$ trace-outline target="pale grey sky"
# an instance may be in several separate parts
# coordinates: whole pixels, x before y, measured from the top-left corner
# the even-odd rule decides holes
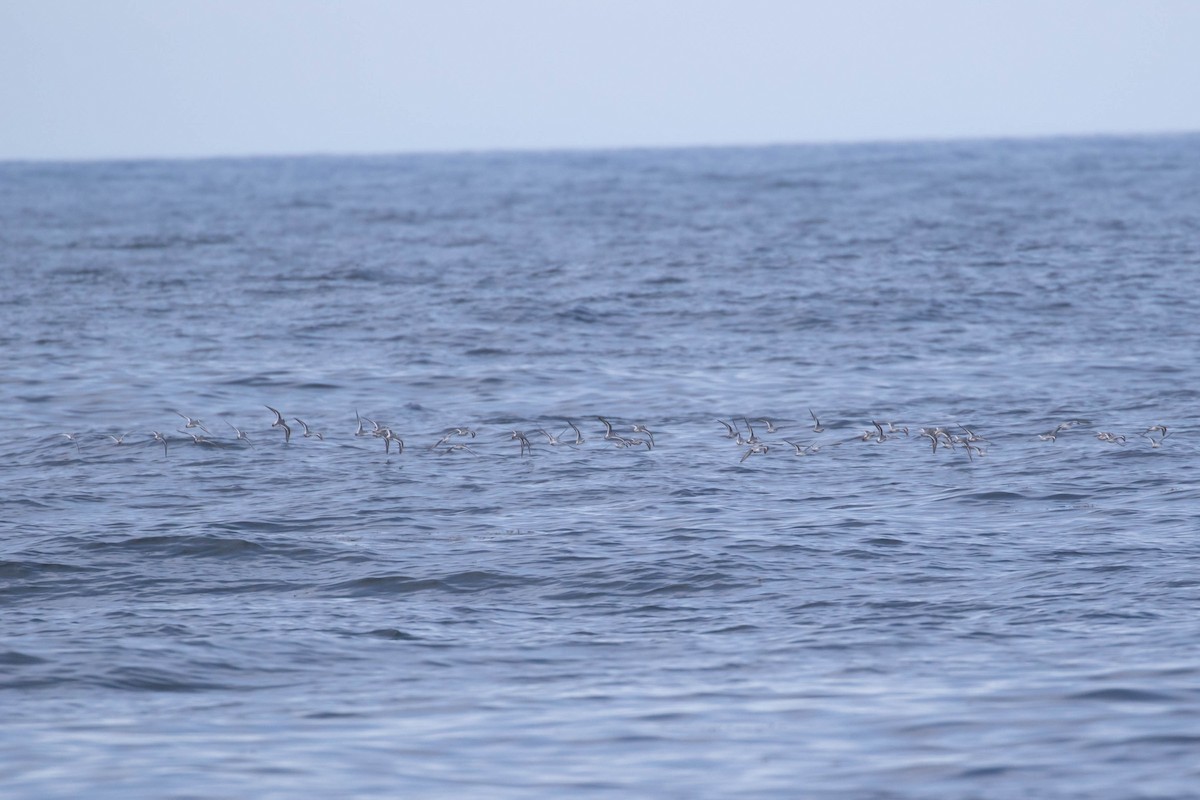
[[[370,0],[0,0],[0,159],[93,158],[736,144],[931,138],[1200,131],[1200,3],[1187,0],[844,0],[817,2],[750,0],[429,0],[422,2]]]

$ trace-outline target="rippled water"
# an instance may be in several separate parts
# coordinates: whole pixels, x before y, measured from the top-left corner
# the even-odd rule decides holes
[[[1195,797],[1200,780],[1200,502],[1198,487],[1200,137],[543,154],[0,165],[0,702],[0,794],[15,797],[570,796],[771,797]],[[356,413],[390,427],[407,445],[401,455],[356,432]],[[654,448],[612,446],[598,415],[628,439],[654,435]],[[919,427],[987,440],[934,448]],[[722,420],[748,436],[746,418],[768,452],[726,439]],[[203,419],[214,443],[194,444],[179,413]],[[584,444],[552,447],[538,428],[574,441],[567,419],[582,428]],[[430,447],[457,425],[469,450]],[[296,431],[286,445],[267,405],[280,409]],[[872,420],[910,429],[879,441]],[[526,431],[535,451],[525,455],[511,431]],[[297,416],[326,438],[303,438]]]

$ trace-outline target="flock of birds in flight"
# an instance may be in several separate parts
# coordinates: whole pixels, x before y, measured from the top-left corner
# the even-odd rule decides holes
[[[855,441],[880,443],[898,438],[927,440],[933,454],[939,451],[960,453],[970,460],[985,456],[988,439],[963,424],[919,428],[914,435],[907,426],[872,420],[871,427],[847,439],[816,440],[806,443],[781,435],[770,440],[762,437],[779,435],[782,425],[769,419],[740,417],[728,420],[716,419],[721,435],[735,444],[741,454],[739,463],[780,449],[798,456],[814,455],[826,447],[834,447]],[[586,440],[583,432],[573,420],[564,419],[562,429],[556,434],[541,426],[528,430],[512,430],[506,441],[517,442],[519,456],[533,456],[534,446],[579,448]],[[596,420],[604,426],[602,442],[620,448],[653,450],[656,445],[655,434],[645,424],[618,425],[599,415]],[[243,444],[257,447],[244,430],[223,419],[234,439],[218,439],[201,420],[176,411],[184,425],[176,431],[190,437],[192,445],[213,447]],[[356,413],[355,439],[381,439],[386,457],[405,453],[405,441],[388,426]],[[480,452],[471,445],[478,433],[470,427],[460,426],[442,430],[438,439],[427,447],[428,452],[445,455],[461,452],[477,456]],[[323,441],[326,437],[301,418],[286,416],[274,407],[264,406],[274,417],[268,431],[278,430],[284,444],[290,444],[295,430],[300,430],[301,438]],[[1166,424],[1154,424],[1137,434],[1117,434],[1110,431],[1098,431],[1094,438],[1109,445],[1123,446],[1135,443],[1138,436],[1155,449],[1161,448],[1169,433]],[[1088,424],[1081,420],[1070,420],[1059,424],[1053,430],[1037,435],[1038,441],[1053,442],[1066,431]],[[149,431],[150,443],[161,444],[166,457],[172,440],[163,431]],[[820,435],[827,430],[818,417],[810,408],[811,426],[805,424],[805,429]],[[104,434],[116,445],[123,445],[133,431],[122,434]],[[63,437],[80,449],[80,433],[61,433]]]

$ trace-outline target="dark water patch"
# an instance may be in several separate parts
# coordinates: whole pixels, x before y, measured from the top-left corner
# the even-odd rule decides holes
[[[1095,690],[1068,695],[1066,699],[1076,701],[1091,701],[1129,703],[1176,703],[1180,698],[1165,693],[1128,687]]]
[[[156,667],[145,666],[112,667],[88,679],[88,681],[101,688],[135,692],[156,692],[179,693],[234,691],[239,690],[239,685],[214,682]]]
[[[39,657],[13,650],[0,651],[0,665],[19,667],[47,663],[46,660]]]
[[[955,499],[959,499],[984,503],[1014,501],[1019,501],[1028,499],[1026,495],[1016,492],[1000,490],[990,490],[992,491],[976,492],[957,495]]]
[[[1136,736],[1109,743],[1096,743],[1090,746],[1094,748],[1121,747],[1138,747],[1144,745],[1155,747],[1171,747],[1190,748],[1193,753],[1200,745],[1200,734],[1172,733],[1165,734]]]
[[[13,581],[24,580],[35,580],[46,576],[69,575],[95,572],[96,568],[92,566],[32,561],[0,561],[0,578]]]
[[[739,624],[730,626],[711,629],[708,633],[717,635],[730,634],[755,633],[760,630],[760,626],[749,624]]]
[[[364,632],[352,634],[358,636],[365,636],[387,640],[408,641],[419,640],[421,637],[393,628],[382,628]]]
[[[271,519],[257,518],[245,518],[241,519],[213,523],[211,527],[234,534],[255,533],[284,535],[292,533],[296,530],[297,523],[288,521],[279,521]]]
[[[247,596],[258,594],[277,595],[309,590],[312,586],[306,582],[298,582],[279,580],[268,580],[220,578],[209,578],[208,580],[196,579],[181,585],[175,590],[180,596],[201,595],[220,596],[224,595],[239,596]],[[135,588],[139,583],[134,579],[131,583]]]
[[[956,779],[972,781],[982,779],[995,778],[1003,776],[1013,772],[1019,772],[1022,768],[1006,765],[992,765],[984,766],[974,767],[957,772],[954,776]]]
[[[648,596],[661,595],[682,597],[734,588],[739,585],[725,581],[725,576],[702,576],[692,578],[685,582],[670,582],[657,585],[647,586],[641,581],[628,584],[624,593],[628,593],[638,596]]]
[[[368,597],[383,597],[431,591],[468,594],[527,585],[528,580],[505,574],[482,571],[467,571],[438,578],[416,578],[405,575],[390,575],[366,577],[340,582],[326,587],[321,591],[339,596]]]
[[[180,557],[241,558],[258,556],[268,552],[268,546],[241,538],[191,534],[158,536],[142,536],[113,541],[95,542],[87,547],[91,549],[109,551],[130,551],[135,553],[165,557]]]
[[[855,548],[848,548],[835,551],[834,555],[840,558],[845,558],[855,560],[876,561],[881,558],[880,554],[877,552]]]

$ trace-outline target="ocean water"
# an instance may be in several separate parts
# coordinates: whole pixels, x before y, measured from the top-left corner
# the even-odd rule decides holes
[[[645,151],[0,165],[0,794],[6,798],[483,797],[1183,798],[1200,796],[1200,281],[1200,136]],[[278,408],[293,431],[287,443],[267,406]],[[405,449],[371,434],[388,427]]]

